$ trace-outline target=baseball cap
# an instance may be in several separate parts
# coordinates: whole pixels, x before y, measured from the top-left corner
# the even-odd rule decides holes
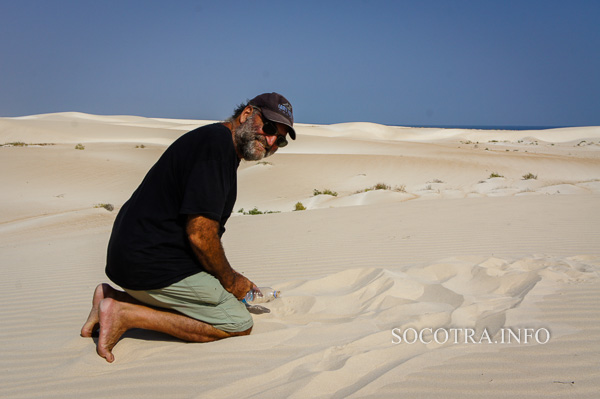
[[[288,100],[278,93],[273,92],[271,93],[264,93],[257,96],[253,99],[249,101],[248,105],[257,106],[268,120],[283,124],[289,127],[289,135],[294,141],[296,137],[295,131],[293,128],[293,111],[292,106]]]

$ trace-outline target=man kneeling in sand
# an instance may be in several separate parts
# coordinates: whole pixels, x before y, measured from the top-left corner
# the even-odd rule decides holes
[[[124,332],[131,328],[140,328],[162,332],[190,342],[206,342],[250,333],[253,325],[252,317],[241,300],[256,285],[234,270],[227,260],[220,240],[236,200],[237,186],[236,173],[240,160],[259,160],[276,152],[278,148],[287,145],[286,134],[295,140],[292,107],[284,97],[276,93],[265,93],[238,107],[227,121],[201,127],[183,135],[172,144],[150,170],[132,196],[123,206],[116,218],[108,246],[106,275],[126,291],[119,291],[106,284],[99,284],[94,291],[91,313],[80,331],[82,336],[90,338],[99,325],[97,352],[109,362],[115,361],[112,350]]]

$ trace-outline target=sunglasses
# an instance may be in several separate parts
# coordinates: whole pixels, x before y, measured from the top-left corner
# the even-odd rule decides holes
[[[288,143],[288,142],[284,136],[278,135],[278,130],[277,126],[273,122],[263,118],[264,123],[262,129],[265,134],[265,135],[272,136],[277,136],[275,143],[278,147],[285,147]]]
[[[273,122],[265,118],[261,111],[261,117],[263,120],[263,125],[262,130],[266,136],[277,136],[275,143],[279,148],[287,146],[288,142],[284,136],[278,135],[278,130],[277,125]]]

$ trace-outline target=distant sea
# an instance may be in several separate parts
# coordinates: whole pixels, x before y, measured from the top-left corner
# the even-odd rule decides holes
[[[568,127],[570,126],[509,126],[511,125],[503,126],[489,126],[467,125],[449,125],[427,126],[405,125],[400,125],[407,127],[435,128],[454,129],[466,129],[489,130],[515,130],[519,131],[526,130],[543,130]]]

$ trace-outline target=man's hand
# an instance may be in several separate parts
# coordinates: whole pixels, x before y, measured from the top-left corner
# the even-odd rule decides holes
[[[256,285],[244,276],[234,270],[234,283],[230,288],[224,287],[227,291],[231,292],[236,298],[240,300],[244,298],[248,292],[252,289],[257,289]]]
[[[255,285],[247,278],[232,269],[226,257],[218,234],[219,228],[219,223],[211,219],[196,215],[195,216],[189,215],[187,225],[187,232],[190,243],[195,253],[207,272],[216,277],[221,283],[223,287],[237,298],[242,299]]]

